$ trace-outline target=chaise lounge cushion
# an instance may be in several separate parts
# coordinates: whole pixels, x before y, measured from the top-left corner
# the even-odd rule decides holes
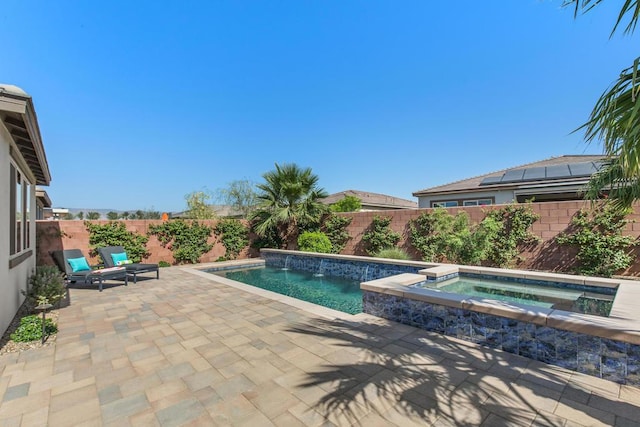
[[[76,273],[82,271],[87,271],[91,270],[91,269],[85,257],[80,257],[78,258],[68,258],[67,261],[70,265],[73,273]]]
[[[134,284],[137,280],[137,274],[151,272],[156,272],[157,279],[159,277],[159,268],[158,264],[150,264],[136,263],[126,264],[128,263],[117,264],[116,260],[120,260],[122,262],[121,258],[123,253],[125,259],[128,260],[128,257],[123,247],[119,246],[109,246],[105,247],[99,248],[97,250],[104,263],[105,267],[112,267],[120,265],[126,268],[127,273],[134,275]]]

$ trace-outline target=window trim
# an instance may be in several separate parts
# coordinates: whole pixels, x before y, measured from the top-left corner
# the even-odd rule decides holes
[[[445,203],[456,203],[456,206],[444,206],[445,208],[454,207],[465,207],[484,206],[495,205],[495,197],[491,196],[487,197],[464,198],[458,199],[452,199],[430,200],[430,207],[432,208],[441,207],[440,204]],[[475,202],[484,201],[490,201],[490,204],[480,205],[464,205],[465,201],[477,201]]]
[[[9,237],[9,269],[13,268],[30,258],[33,254],[33,250],[31,246],[31,213],[27,209],[32,210],[31,193],[34,186],[29,180],[14,158],[9,159],[10,186],[9,197],[9,220],[10,224]]]

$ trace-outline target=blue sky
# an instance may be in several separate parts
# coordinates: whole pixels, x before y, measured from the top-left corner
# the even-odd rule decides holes
[[[573,10],[561,7],[562,1],[510,0],[439,2],[419,1],[160,1],[65,1],[5,0],[0,11],[1,56],[0,82],[19,85],[33,97],[52,176],[48,193],[56,207],[175,211],[185,208],[184,195],[193,191],[222,188],[235,179],[258,181],[276,162],[311,167],[328,193],[351,189],[382,193],[410,199],[413,191],[557,155],[601,153],[601,146],[584,144],[581,133],[570,133],[585,121],[597,98],[634,59],[633,37],[609,36],[617,12],[610,1],[574,20]]]

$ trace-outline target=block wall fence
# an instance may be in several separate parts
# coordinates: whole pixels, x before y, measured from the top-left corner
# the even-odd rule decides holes
[[[91,264],[98,264],[101,260],[96,257],[90,257],[89,233],[86,228],[83,220],[64,220],[60,221],[36,221],[36,230],[37,265],[54,265],[53,260],[50,255],[50,251],[65,249],[81,249]],[[173,254],[170,249],[163,247],[155,236],[150,236],[146,246],[151,255],[142,262],[155,263],[164,261],[174,264]],[[150,225],[161,224],[162,220],[123,220],[128,230],[143,235],[147,235]],[[210,243],[215,243],[213,249],[204,255],[199,261],[204,262],[214,262],[226,252],[224,246],[218,242],[216,237],[212,235],[209,240]],[[248,247],[241,253],[240,258],[246,258],[259,256],[258,251],[250,251]],[[215,220],[204,220],[198,222],[214,227],[218,221]],[[99,224],[106,224],[110,222],[106,220],[90,221]]]
[[[573,215],[582,208],[590,208],[590,203],[581,201],[567,201],[563,202],[542,202],[529,205],[541,218],[532,225],[532,232],[541,238],[543,242],[526,249],[522,254],[523,260],[515,268],[558,272],[571,270],[575,263],[575,252],[568,248],[557,245],[554,238],[557,234],[568,229]],[[70,221],[38,221],[36,231],[38,264],[53,264],[48,251],[60,249],[79,248],[89,257],[89,235],[84,225],[84,221],[74,220]],[[347,230],[352,237],[341,254],[366,255],[366,248],[361,239],[376,215],[392,217],[391,228],[403,236],[398,245],[413,255],[416,260],[420,259],[410,244],[408,222],[429,209],[407,209],[399,210],[361,212],[339,214],[354,217]],[[147,247],[151,255],[145,262],[157,263],[162,260],[173,264],[173,257],[170,250],[162,247],[155,236],[150,236]],[[494,206],[447,208],[451,215],[463,210],[469,214],[471,222],[478,223],[484,218],[488,210],[501,208],[499,204]],[[640,237],[640,205],[636,205],[632,214],[627,219],[631,221],[626,227],[625,233],[636,238]],[[151,224],[160,224],[161,220],[125,220],[127,229],[142,234],[146,234]],[[216,242],[213,249],[202,257],[201,262],[213,262],[225,253],[224,247],[212,236],[209,242]],[[640,276],[640,261],[636,261],[624,274],[627,275]],[[258,251],[246,249],[239,258],[259,257]],[[210,226],[216,225],[216,220],[203,221]],[[634,256],[640,255],[640,248],[636,248]],[[98,259],[89,259],[96,264]],[[109,221],[96,221],[101,224]]]

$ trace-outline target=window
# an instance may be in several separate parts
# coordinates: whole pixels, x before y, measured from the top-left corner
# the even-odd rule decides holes
[[[456,207],[458,206],[458,202],[456,201],[439,201],[435,202],[432,202],[432,207],[444,207],[442,208],[451,207]]]
[[[480,199],[478,200],[467,200],[463,201],[463,206],[482,206],[489,205],[493,204],[491,199]]]
[[[30,247],[30,213],[31,205],[30,200],[31,186],[20,170],[14,163],[10,163],[9,173],[10,171],[10,234],[9,239],[10,251],[10,255],[18,254]]]

